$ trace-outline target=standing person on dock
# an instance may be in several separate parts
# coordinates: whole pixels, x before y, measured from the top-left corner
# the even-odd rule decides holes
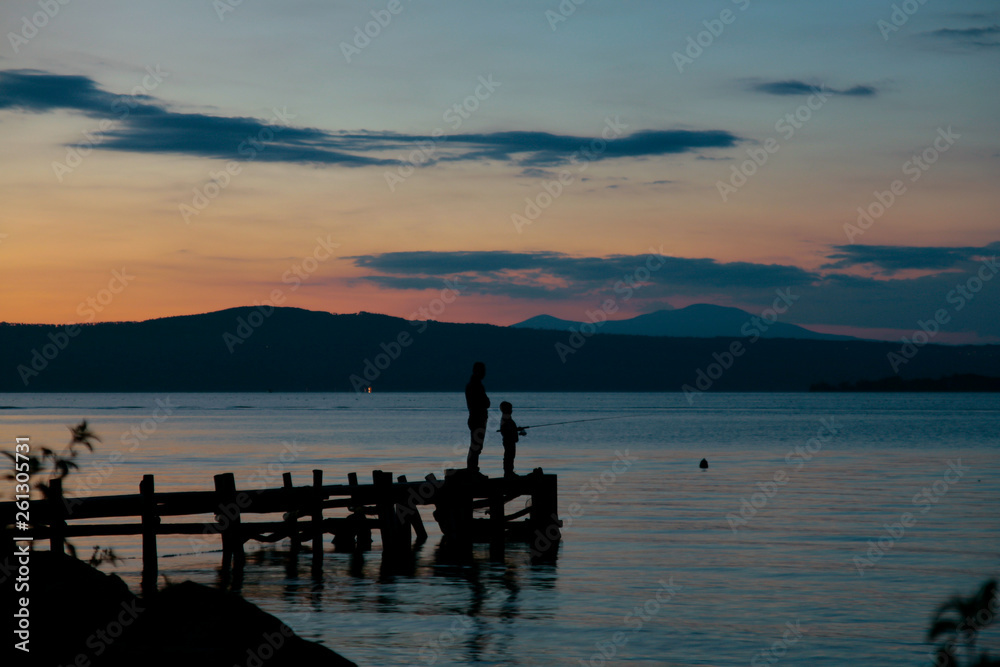
[[[519,435],[526,435],[526,431],[518,427],[512,416],[512,403],[505,401],[500,404],[501,416],[500,429],[504,451],[503,467],[505,477],[511,477],[515,475],[513,465],[516,454],[516,444],[519,439]]]
[[[475,362],[470,379],[465,388],[465,394],[469,415],[467,423],[470,430],[471,441],[467,461],[467,467],[470,471],[477,472],[479,468],[478,462],[483,446],[488,418],[488,410],[491,404],[482,382],[486,372],[485,364],[481,362]]]

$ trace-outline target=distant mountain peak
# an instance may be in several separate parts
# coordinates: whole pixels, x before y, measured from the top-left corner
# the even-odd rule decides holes
[[[851,337],[820,333],[792,324],[780,322],[761,325],[754,321],[754,315],[738,308],[705,303],[700,303],[673,310],[663,309],[629,318],[598,323],[598,333],[653,336],[706,338],[721,337],[751,337],[757,335],[768,338],[816,339],[835,340],[855,340]],[[533,317],[512,325],[513,328],[522,328],[566,331],[591,323],[566,320],[545,314]]]
[[[375,391],[453,391],[458,405],[472,362],[482,360],[489,368],[489,388],[499,396],[516,391],[686,391],[732,342],[704,336],[742,337],[741,328],[755,322],[748,312],[702,304],[680,311],[658,311],[627,320],[604,322],[594,328],[601,333],[626,333],[631,337],[595,335],[584,348],[574,344],[568,332],[442,322],[421,324],[381,314],[338,314],[300,309],[248,306],[202,314],[133,322],[88,324],[51,360],[39,352],[63,334],[61,325],[0,324],[0,382],[0,392],[357,391],[374,385]],[[796,336],[823,336],[789,324],[774,325],[753,345],[752,362],[742,357],[712,384],[711,391],[803,391],[814,385],[829,388],[885,376],[886,354],[898,349],[898,343],[878,341],[791,340]],[[972,374],[1000,378],[1000,345],[948,347],[930,343],[935,351],[916,356],[903,370],[903,379]],[[545,316],[533,319],[535,323],[575,326],[571,321]],[[643,327],[668,327],[673,338],[654,337]],[[457,430],[465,427],[464,417],[455,420]]]
[[[568,330],[570,326],[578,324],[575,322],[561,319],[547,314],[542,314],[509,326],[513,328],[524,328],[550,330]]]

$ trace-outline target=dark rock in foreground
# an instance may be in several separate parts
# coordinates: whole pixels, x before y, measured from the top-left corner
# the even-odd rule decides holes
[[[321,645],[302,639],[278,619],[236,595],[191,582],[169,586],[150,599],[135,597],[119,577],[101,572],[70,556],[56,556],[48,551],[32,553],[31,605],[32,627],[30,661],[31,665],[90,667],[217,667],[350,666],[356,664]]]

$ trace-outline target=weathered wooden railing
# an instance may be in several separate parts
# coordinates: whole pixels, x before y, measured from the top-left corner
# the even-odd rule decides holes
[[[313,470],[313,485],[294,487],[290,473],[284,473],[282,488],[238,491],[233,473],[215,475],[215,491],[157,492],[153,475],[144,475],[139,486],[140,494],[81,498],[64,496],[60,479],[51,481],[47,498],[30,502],[31,534],[36,540],[48,538],[52,551],[63,551],[67,537],[142,535],[143,587],[154,591],[158,575],[157,544],[158,535],[200,535],[206,540],[221,537],[223,570],[244,567],[244,544],[251,539],[267,543],[289,538],[291,553],[298,553],[301,542],[312,541],[313,566],[322,568],[323,536],[331,533],[336,551],[366,550],[372,545],[372,529],[379,530],[384,554],[406,553],[412,546],[414,535],[418,544],[428,539],[418,506],[435,505],[434,516],[447,540],[458,542],[487,542],[500,547],[506,541],[529,541],[536,556],[551,555],[560,541],[556,476],[537,469],[529,475],[491,478],[449,470],[442,481],[429,473],[422,482],[409,482],[401,475],[394,483],[391,472],[373,471],[373,484],[359,485],[356,473],[348,474],[348,484],[323,485],[323,470]],[[0,503],[5,533],[13,530],[14,502]],[[521,496],[531,497],[531,506],[505,515],[505,504]],[[163,522],[166,517],[205,515],[214,515],[213,521]],[[244,521],[245,515],[282,513],[282,521]],[[83,520],[124,518],[137,517],[138,523],[77,523]],[[348,516],[324,517],[327,509],[345,509]],[[475,519],[474,509],[487,509],[489,519]]]

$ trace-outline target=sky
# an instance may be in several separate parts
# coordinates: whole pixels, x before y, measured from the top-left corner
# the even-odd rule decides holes
[[[141,320],[257,304],[508,325],[542,313],[579,321],[603,306],[617,318],[704,302],[761,314],[781,291],[796,298],[780,319],[820,331],[894,340],[938,323],[934,343],[1000,343],[1000,268],[993,262],[1000,249],[1000,2],[983,0],[794,2],[790,0],[643,1],[573,0],[319,2],[303,0],[94,0],[90,2],[3,0],[0,23],[0,321],[42,323]]]

